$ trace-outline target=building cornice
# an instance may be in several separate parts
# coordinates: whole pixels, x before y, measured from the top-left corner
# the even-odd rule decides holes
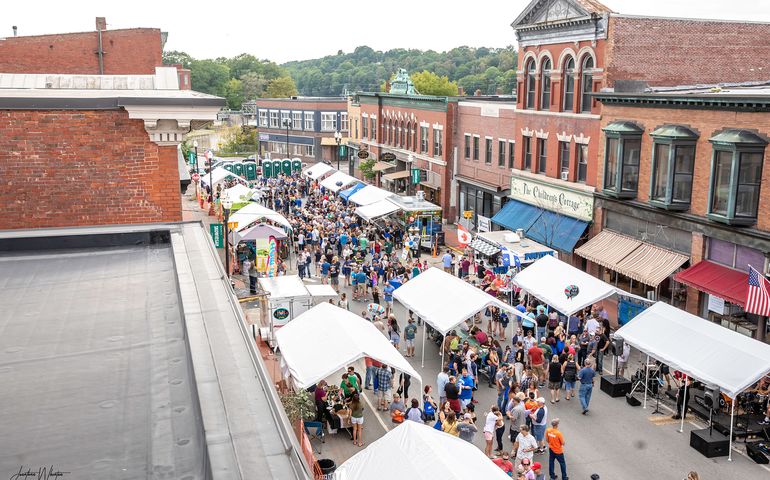
[[[755,112],[762,111],[770,111],[770,96],[712,95],[693,95],[620,93],[597,93],[592,95],[599,101],[607,105],[619,105],[658,108],[662,107],[684,109],[712,109],[736,111],[734,110]]]

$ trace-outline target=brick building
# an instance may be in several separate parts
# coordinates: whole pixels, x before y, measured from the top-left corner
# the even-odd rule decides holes
[[[767,78],[770,65],[770,25],[757,23],[747,25],[726,21],[641,17],[618,15],[596,0],[533,0],[512,24],[520,47],[517,77],[516,155],[511,187],[512,200],[496,221],[508,228],[523,228],[536,240],[558,249],[566,260],[585,268],[585,261],[571,255],[573,248],[588,237],[587,225],[592,222],[593,196],[597,181],[602,109],[592,94],[605,89],[617,91],[638,90],[650,87],[721,81],[738,82]],[[713,49],[703,47],[703,37],[720,48],[720,61],[714,60]]]
[[[182,220],[177,147],[194,122],[215,120],[217,111],[224,105],[224,99],[179,88],[179,79],[176,67],[156,67],[153,75],[103,75],[0,74],[0,200],[6,209],[0,220],[0,229],[8,229],[181,221]]]
[[[392,192],[410,194],[418,190],[425,192],[425,199],[442,207],[442,212],[445,219],[453,218],[457,215],[455,193],[452,188],[452,167],[454,163],[453,141],[456,121],[457,98],[403,93],[358,93],[353,102],[360,110],[360,146],[367,149],[373,158],[380,161],[374,166],[378,173],[377,182]],[[411,172],[414,168],[421,171],[421,180],[417,185],[412,182]]]
[[[106,30],[106,20],[102,17],[97,17],[95,31],[78,33],[28,36],[17,36],[6,38],[0,38],[0,73],[33,73],[42,74],[55,73],[64,74],[113,75],[138,74],[154,75],[156,66],[162,66],[162,53],[166,34],[155,28],[142,28]]]
[[[347,142],[349,128],[348,124],[347,99],[340,97],[293,97],[291,98],[258,98],[253,106],[256,117],[256,123],[260,137],[260,153],[263,157],[268,154],[274,158],[293,157],[299,158],[304,162],[312,164],[321,161],[336,162],[338,152],[334,134],[338,132],[342,137],[341,145]]]
[[[459,192],[458,212],[470,211],[474,213],[470,220],[475,227],[488,228],[489,219],[496,214],[509,198],[511,182],[511,174],[514,163],[516,144],[512,134],[516,131],[515,99],[511,97],[468,97],[459,100],[457,111],[457,125],[454,142],[458,149],[456,165],[454,170]]]
[[[760,194],[770,181],[770,168],[764,168],[767,142],[770,137],[770,85],[748,87],[684,89],[656,89],[645,93],[613,92],[599,93],[594,97],[602,103],[602,112],[594,228],[596,235],[577,252],[591,260],[592,272],[643,295],[653,294],[688,311],[760,339],[768,335],[765,319],[743,312],[746,298],[748,264],[766,273],[770,251],[770,196]]]

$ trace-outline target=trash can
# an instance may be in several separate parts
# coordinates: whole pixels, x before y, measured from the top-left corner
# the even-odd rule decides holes
[[[336,465],[334,461],[330,459],[319,459],[318,462],[319,467],[323,476],[322,478],[325,480],[332,480],[334,477],[334,473],[336,469]]]

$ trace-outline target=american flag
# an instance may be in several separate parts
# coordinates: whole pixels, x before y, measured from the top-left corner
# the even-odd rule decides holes
[[[763,316],[770,316],[770,282],[753,267],[749,266],[748,289],[748,293],[745,310],[748,313],[752,313]]]

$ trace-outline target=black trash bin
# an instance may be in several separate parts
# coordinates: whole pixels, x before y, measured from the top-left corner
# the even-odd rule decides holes
[[[334,461],[330,459],[319,459],[318,464],[324,479],[333,479],[333,474],[336,469],[336,465]]]

